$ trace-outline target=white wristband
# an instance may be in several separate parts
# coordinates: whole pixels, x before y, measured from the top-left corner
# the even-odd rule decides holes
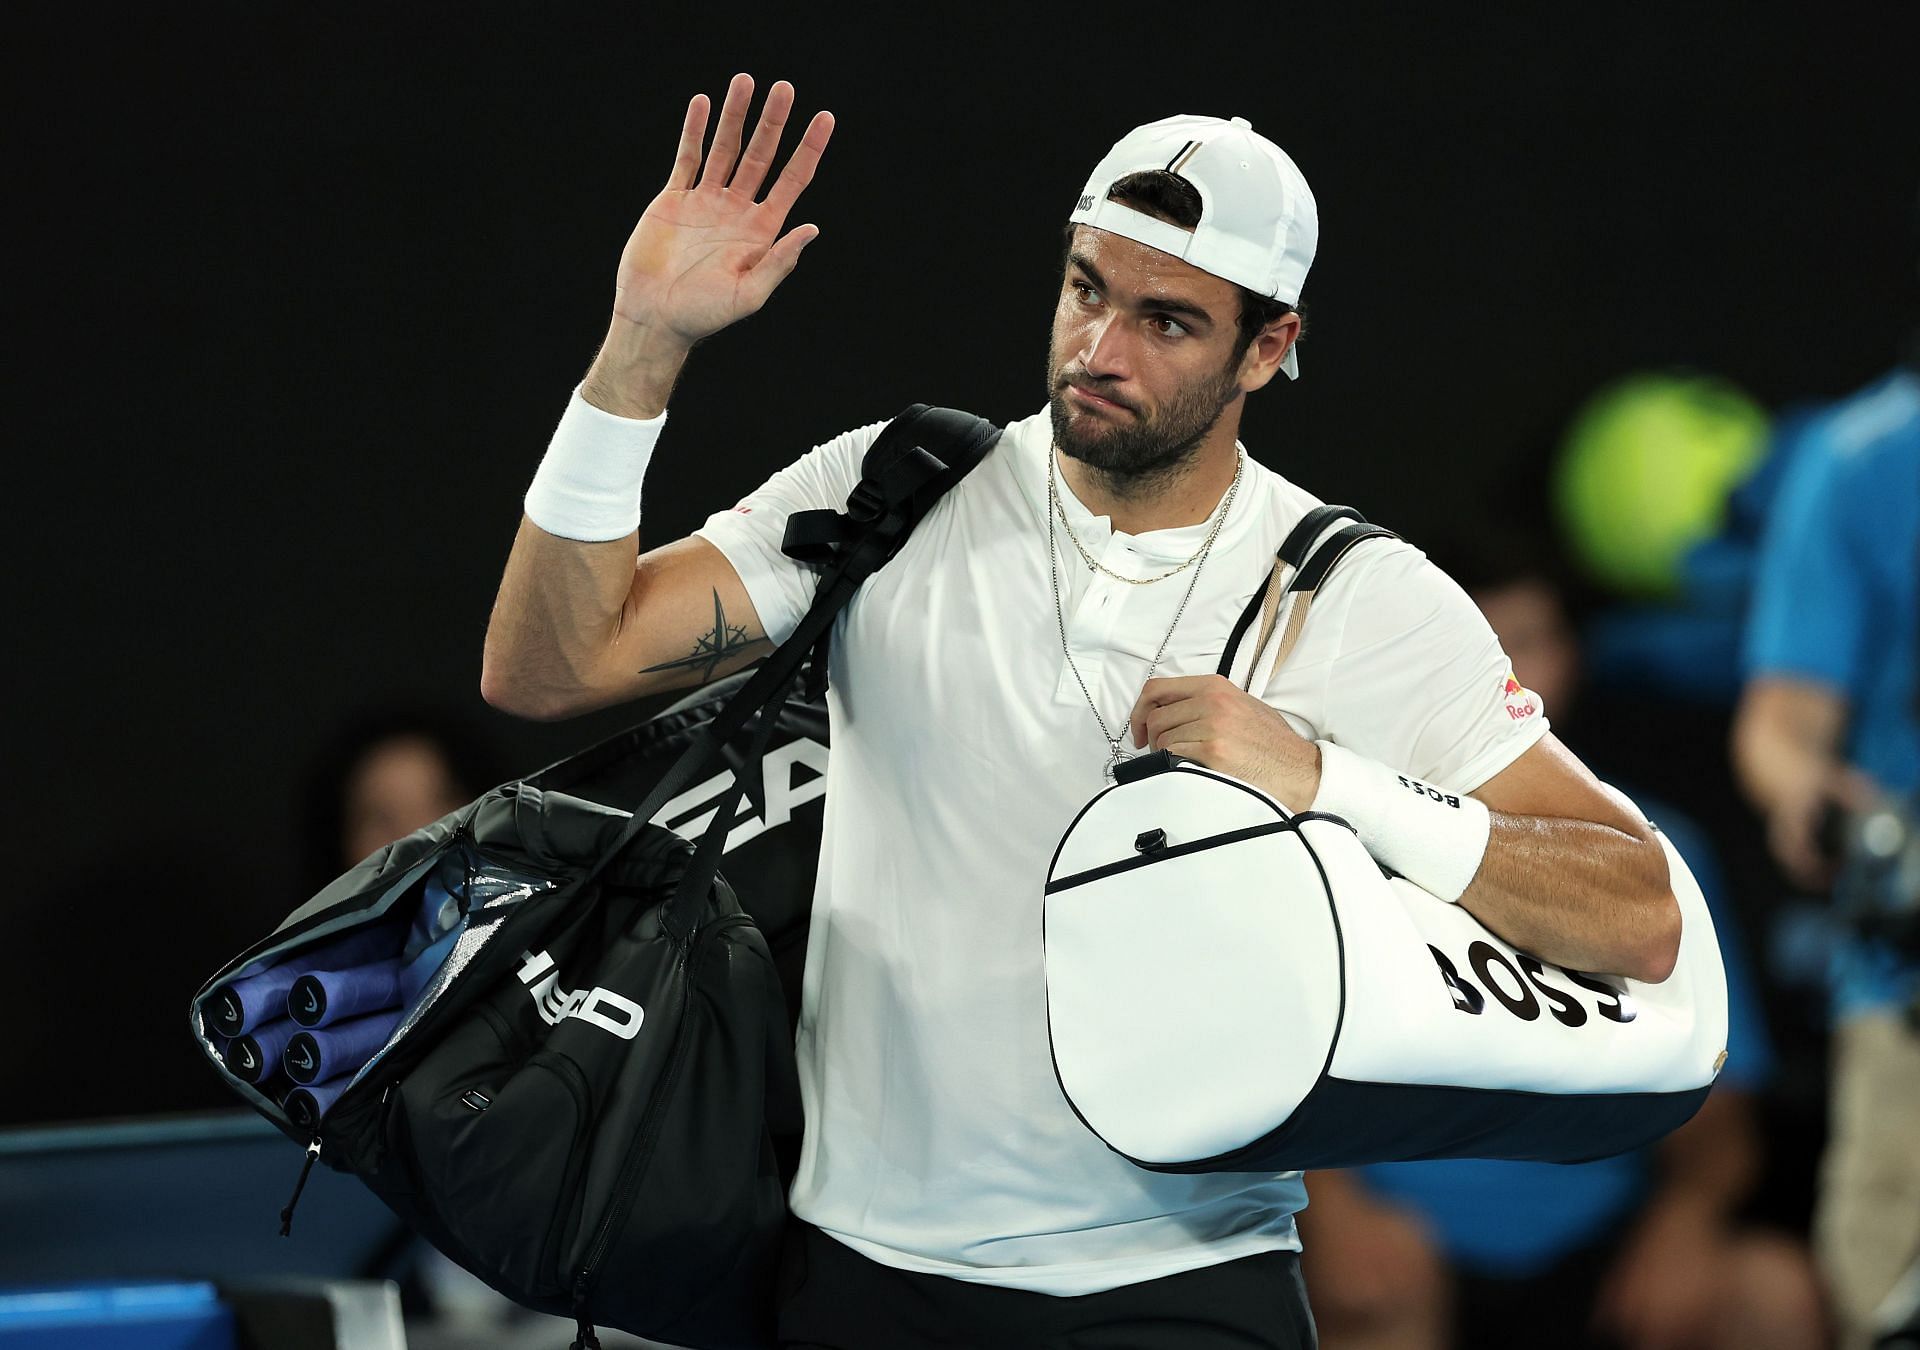
[[[1322,739],[1320,786],[1310,809],[1342,817],[1354,826],[1363,845],[1375,859],[1442,899],[1457,903],[1481,865],[1490,838],[1491,816],[1485,805],[1473,798],[1444,791]]]
[[[644,420],[621,417],[588,404],[576,387],[523,502],[527,518],[551,535],[582,541],[609,541],[634,533],[640,524],[640,497],[645,471],[666,420],[666,413]]]

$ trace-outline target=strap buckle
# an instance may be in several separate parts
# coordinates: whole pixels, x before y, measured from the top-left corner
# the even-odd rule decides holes
[[[845,514],[851,520],[862,523],[876,521],[884,515],[888,507],[887,499],[873,480],[864,477],[850,493]]]

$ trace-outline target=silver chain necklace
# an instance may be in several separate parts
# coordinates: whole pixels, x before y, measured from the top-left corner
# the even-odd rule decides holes
[[[1048,447],[1048,485],[1049,495],[1048,532],[1049,572],[1057,624],[1065,658],[1110,750],[1103,772],[1108,781],[1115,780],[1115,770],[1122,761],[1134,757],[1123,753],[1120,747],[1129,727],[1125,725],[1117,736],[1110,730],[1073,658],[1068,640],[1060,591],[1054,517],[1057,512],[1063,524],[1067,524],[1058,489],[1054,447]],[[1236,494],[1244,466],[1244,453],[1237,454],[1235,474],[1205,539],[1191,559],[1164,576],[1170,576],[1191,565],[1194,573],[1149,667],[1143,684],[1152,680],[1197,585],[1203,565],[1224,524]],[[1099,566],[1082,548],[1081,556],[1091,567],[1124,581],[1136,581]]]

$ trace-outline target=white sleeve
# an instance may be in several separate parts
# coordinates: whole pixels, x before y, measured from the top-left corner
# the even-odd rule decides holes
[[[1539,697],[1518,684],[1496,634],[1463,589],[1410,545],[1396,542],[1361,545],[1335,570],[1306,622],[1332,622],[1340,628],[1336,654],[1327,667],[1324,737],[1393,769],[1462,793],[1471,792],[1513,762],[1545,734],[1549,724]]]
[[[884,420],[847,432],[817,447],[779,472],[729,510],[714,513],[694,534],[716,546],[738,573],[767,636],[777,645],[791,635],[813,600],[817,573],[783,554],[781,546],[789,516],[796,512],[818,508],[844,509],[849,495],[859,481],[864,454],[887,424]]]

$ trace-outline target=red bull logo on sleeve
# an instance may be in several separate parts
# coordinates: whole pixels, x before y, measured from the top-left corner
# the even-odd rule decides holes
[[[1519,683],[1510,667],[1504,682],[1504,709],[1511,720],[1518,721],[1536,715],[1540,711],[1537,697]]]

